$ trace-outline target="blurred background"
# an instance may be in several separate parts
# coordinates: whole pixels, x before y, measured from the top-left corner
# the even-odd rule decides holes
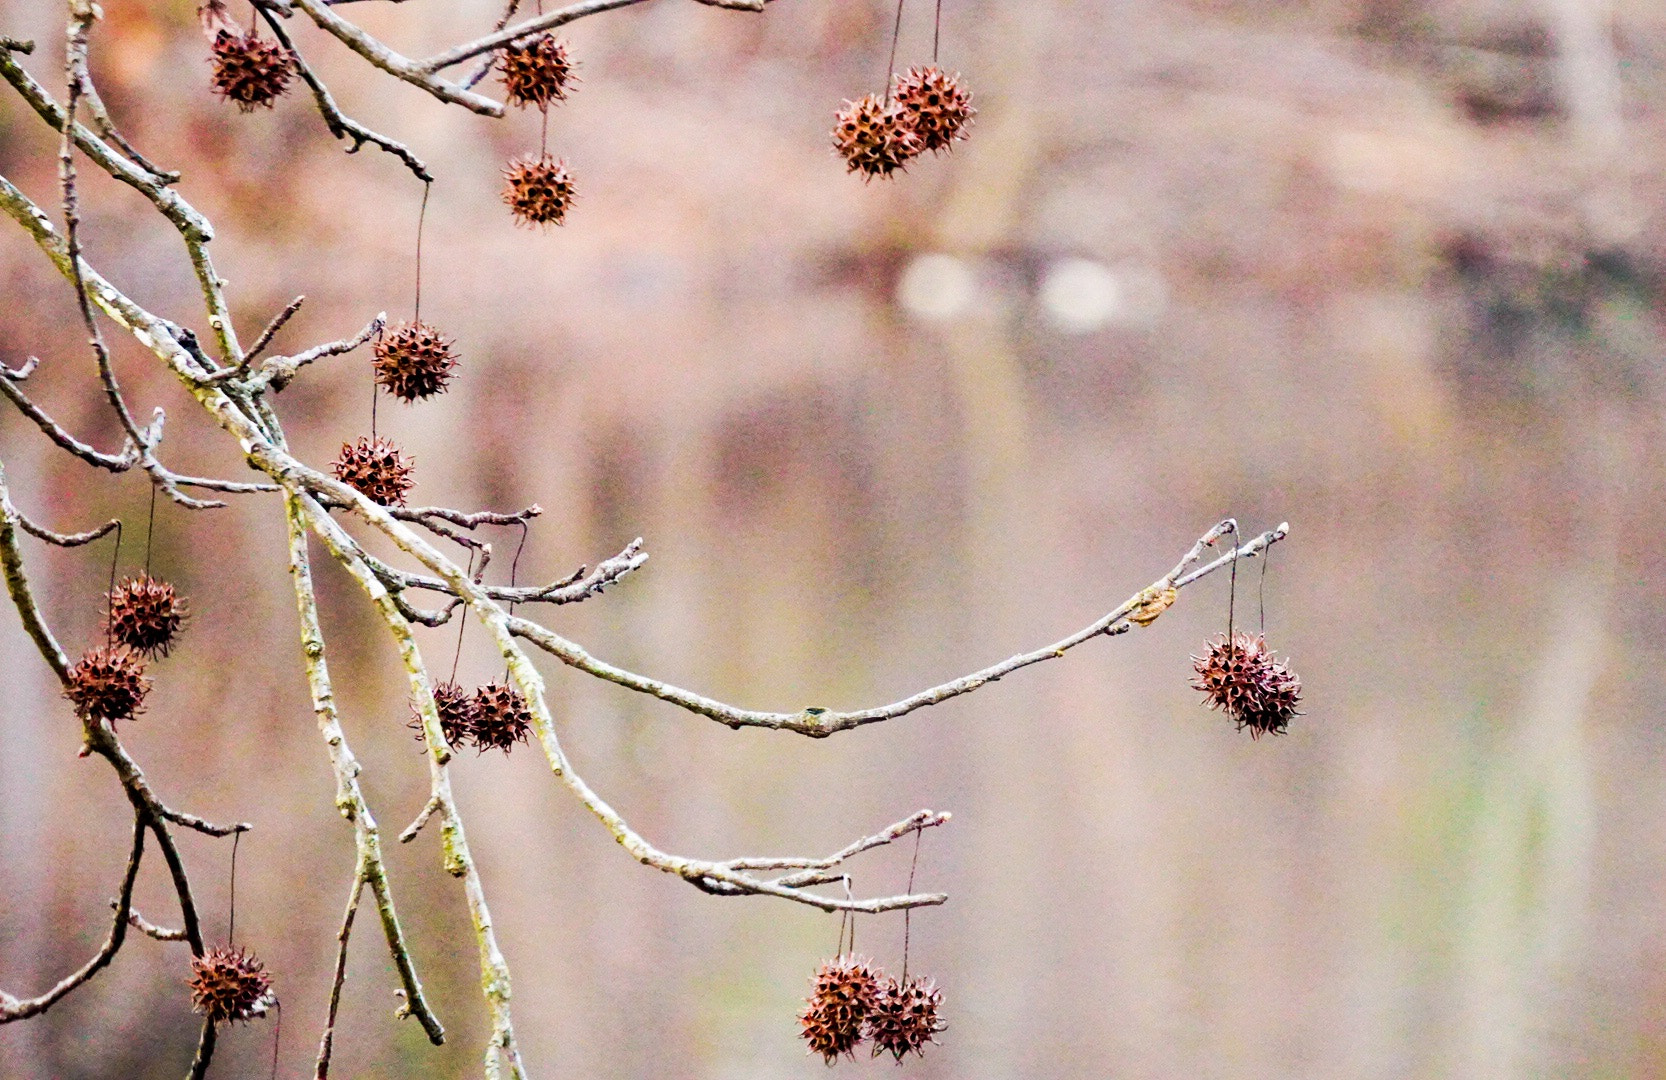
[[[1284,737],[1253,741],[1198,704],[1188,656],[1226,624],[1227,578],[1210,577],[1151,628],[1097,643],[953,702],[825,741],[724,727],[543,662],[573,761],[653,844],[698,857],[824,853],[924,806],[956,815],[923,839],[918,882],[953,899],[914,918],[910,970],[939,979],[951,1028],[921,1061],[841,1063],[839,1074],[907,1077],[1345,1078],[1666,1077],[1666,775],[1661,344],[1666,257],[1666,7],[1644,0],[947,0],[941,50],[982,109],[968,143],[887,183],[862,184],[828,150],[833,109],[883,84],[894,7],[872,0],[779,0],[763,17],[662,0],[575,24],[566,34],[585,82],[548,123],[582,195],[563,229],[516,230],[498,196],[503,161],[538,147],[537,113],[488,122],[370,71],[297,17],[296,40],[352,116],[410,144],[438,174],[428,211],[423,316],[456,337],[464,366],[450,395],[379,416],[418,461],[416,501],[468,508],[542,505],[520,572],[545,581],[645,536],[651,562],[602,599],[542,614],[601,657],[749,707],[876,705],[1065,635],[1159,576],[1216,519],[1234,514],[1250,534],[1289,520],[1264,582],[1267,636],[1304,678],[1307,712]],[[514,977],[516,1029],[534,1075],[735,1078],[826,1075],[798,1040],[795,1014],[838,920],[769,899],[716,899],[628,860],[529,750],[460,760],[452,772]],[[256,496],[209,515],[157,507],[153,568],[185,590],[196,614],[126,743],[166,800],[212,819],[254,822],[239,854],[238,939],[268,961],[284,1004],[280,1076],[310,1076],[354,853],[302,678],[278,500]],[[298,292],[310,300],[277,341],[287,351],[350,334],[380,310],[409,319],[419,184],[388,154],[344,155],[301,92],[250,116],[216,100],[190,2],[107,3],[93,68],[115,117],[211,219],[245,341]],[[9,607],[0,611],[0,986],[38,994],[102,941],[131,819],[108,768],[76,757],[79,727]],[[419,968],[451,1037],[440,1050],[391,1016],[397,984],[373,918],[354,936],[336,1073],[357,1078],[478,1076],[485,1020],[464,900],[429,832],[388,854]],[[177,1077],[195,1045],[183,949],[135,937],[96,981],[36,1020],[0,1028],[5,1077]],[[390,841],[427,795],[397,660],[353,583],[319,566],[331,664],[367,794]],[[114,449],[119,431],[94,388],[70,293],[18,229],[0,227],[0,363],[43,358],[30,390],[80,436]],[[144,478],[92,474],[0,409],[0,451],[21,508],[59,530],[125,518],[124,570],[143,562]],[[92,262],[152,310],[203,328],[177,236],[129,190],[88,179],[85,238]],[[365,352],[315,365],[278,400],[296,451],[319,465],[368,427],[370,369]],[[170,465],[244,478],[234,446],[136,345],[113,337],[135,408],[167,407]],[[95,641],[110,550],[30,547],[30,571],[70,652]],[[486,31],[493,4],[414,2],[341,9],[413,57]],[[0,171],[52,206],[55,141],[9,91],[0,95]],[[0,33],[42,40],[29,69],[61,84],[59,4],[7,0]],[[228,846],[183,837],[211,938],[224,939]],[[274,1023],[227,1032],[213,1076],[267,1075]],[[854,864],[859,892],[902,889],[906,844]],[[901,916],[861,919],[858,948],[900,968]],[[930,59],[931,4],[906,10],[898,65]],[[159,866],[146,864],[136,901],[158,923],[178,920]],[[458,676],[474,684],[500,673],[476,627]],[[1256,617],[1259,566],[1240,579],[1239,620]],[[430,662],[445,668],[455,631],[424,632]]]

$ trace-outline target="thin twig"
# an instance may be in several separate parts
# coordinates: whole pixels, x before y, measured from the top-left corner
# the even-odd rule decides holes
[[[641,550],[644,541],[639,536],[618,554],[598,564],[593,571],[583,565],[566,577],[545,585],[516,588],[504,586],[481,586],[490,598],[508,603],[545,603],[558,605],[578,602],[600,593],[645,563],[649,555]],[[413,588],[455,595],[455,590],[441,579],[399,570],[373,558],[367,559],[385,583],[396,589]],[[449,613],[455,604],[444,609]]]
[[[291,356],[274,356],[263,364],[259,373],[249,380],[250,389],[256,393],[266,386],[277,392],[285,388],[301,368],[319,359],[350,353],[381,333],[385,329],[387,318],[385,312],[380,312],[354,337],[320,345]],[[219,378],[223,372],[206,381],[226,381]]]
[[[339,721],[314,590],[306,530],[297,501],[292,496],[284,502],[289,539],[289,563],[300,616],[301,648],[318,725],[326,743],[337,782],[336,807],[354,827],[357,853],[355,878],[371,886],[375,898],[389,950],[400,976],[405,1000],[400,1015],[416,1016],[433,1045],[444,1043],[445,1030],[429,1006],[401,927],[381,853],[379,828],[359,784],[360,766],[352,752]]]
[[[245,354],[243,366],[246,370],[247,366],[260,356],[275,336],[304,303],[307,297],[303,294],[296,297],[262,330]]]
[[[345,980],[350,936],[361,896],[365,883],[361,864],[354,876],[341,927],[337,934],[339,945],[328,1006],[326,1025],[320,1041],[320,1047],[315,1070],[315,1080],[327,1080],[341,994]]]
[[[323,0],[294,0],[294,4],[307,14],[320,28],[331,34],[374,66],[418,87],[442,101],[457,104],[482,115],[501,117],[504,111],[502,104],[436,77],[434,71],[396,52],[352,23],[335,14]]]
[[[421,180],[433,181],[425,164],[404,144],[375,132],[347,116],[340,109],[328,89],[295,47],[277,16],[269,9],[261,7],[260,12],[280,43],[288,52],[295,70],[312,91],[318,109],[328,129],[337,140],[350,140],[349,154],[358,152],[367,142],[377,146],[398,158]]]
[[[414,840],[433,815],[441,809],[438,798],[430,797],[419,814],[408,827],[399,834],[400,843],[407,843]]]
[[[131,850],[116,899],[112,902],[115,912],[111,927],[105,941],[91,959],[75,972],[61,980],[44,994],[29,999],[18,999],[9,995],[0,995],[0,1024],[28,1018],[42,1013],[71,992],[91,979],[110,962],[123,943],[127,929],[132,892],[143,854],[146,825],[142,814],[135,820]]]
[[[27,533],[45,542],[58,546],[68,548],[80,546],[96,541],[120,525],[119,519],[112,519],[94,529],[78,533],[58,533],[34,523],[26,516],[18,512],[17,517],[17,524]]]
[[[150,922],[135,908],[130,908],[127,919],[129,925],[155,940],[166,942],[182,942],[187,939],[183,930],[160,927]]]
[[[141,455],[140,448],[129,438],[120,454],[103,453],[77,439],[36,405],[14,384],[16,380],[10,372],[0,373],[0,391],[56,445],[92,465],[116,473],[127,471],[139,462]],[[26,363],[24,373],[32,372],[32,367]]]
[[[1069,650],[1101,635],[1111,636],[1128,631],[1133,625],[1129,617],[1147,604],[1151,597],[1168,589],[1178,590],[1229,563],[1230,555],[1188,574],[1184,572],[1220,534],[1202,537],[1168,575],[1081,630],[1051,645],[1018,655],[962,677],[922,691],[888,705],[846,712],[810,707],[791,713],[742,709],[615,666],[591,656],[583,647],[524,617],[507,619],[511,632],[530,641],[567,664],[607,681],[661,699],[734,728],[755,727],[789,731],[822,738],[843,730],[892,719],[979,689],[1025,667],[1062,656]],[[1288,524],[1283,524],[1238,548],[1241,557],[1251,557],[1288,534]]]

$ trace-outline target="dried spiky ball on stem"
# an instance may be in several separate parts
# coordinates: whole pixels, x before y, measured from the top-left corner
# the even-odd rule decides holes
[[[454,681],[447,681],[435,685],[432,690],[442,734],[449,747],[459,748],[474,739],[478,707],[475,696]],[[423,738],[423,724],[419,709],[414,703],[411,708],[412,716],[408,726],[419,733],[417,738]]]
[[[542,153],[538,158],[526,157],[511,160],[504,169],[505,186],[501,198],[510,208],[518,224],[532,226],[561,225],[567,212],[576,196],[575,184],[563,161]]]
[[[443,392],[454,375],[458,357],[451,349],[451,342],[435,326],[417,321],[400,325],[385,333],[375,342],[373,364],[377,384],[401,400],[411,402]]]
[[[910,1051],[923,1055],[925,1044],[935,1041],[933,1036],[947,1027],[940,1015],[941,991],[931,979],[909,978],[902,980],[886,977],[880,987],[868,1018],[868,1032],[873,1041],[873,1057],[888,1051],[898,1062]]]
[[[1287,730],[1289,721],[1297,716],[1301,690],[1300,678],[1284,663],[1276,659],[1261,636],[1239,631],[1233,633],[1229,642],[1226,635],[1218,635],[1204,655],[1192,657],[1197,677],[1192,686],[1205,694],[1205,705],[1222,711],[1242,729],[1248,727],[1254,739],[1265,733],[1282,734]]]
[[[382,437],[370,438],[360,437],[356,443],[344,444],[332,470],[338,479],[356,489],[375,502],[383,506],[404,505],[407,494],[415,482],[411,475],[414,465],[413,460],[401,452],[391,440]]]
[[[271,988],[271,980],[262,963],[244,950],[215,946],[192,960],[192,977],[189,981],[194,1010],[216,1022],[246,1021],[264,1015],[278,1001]]]
[[[515,688],[504,683],[492,682],[478,689],[474,695],[473,740],[481,752],[491,749],[501,750],[507,754],[516,743],[524,743],[530,730],[532,717],[524,696]]]
[[[136,578],[125,579],[111,592],[106,594],[109,628],[113,640],[137,653],[153,659],[167,655],[187,613],[185,601],[178,596],[172,584],[152,577],[147,572]]]
[[[124,646],[90,649],[69,670],[64,695],[75,705],[78,715],[85,720],[132,720],[143,710],[143,703],[151,687],[143,659]]]
[[[248,112],[260,106],[271,107],[275,99],[286,91],[292,72],[289,54],[279,44],[262,40],[254,33],[240,34],[222,28],[215,34],[210,61],[213,69],[212,82],[215,93],[237,104],[241,111]]]
[[[549,33],[541,33],[505,47],[498,53],[497,64],[501,72],[508,100],[520,107],[534,106],[544,110],[551,102],[565,100],[568,88],[578,80],[565,45]]]
[[[866,1024],[879,992],[880,982],[868,960],[858,956],[842,955],[823,963],[812,980],[813,989],[799,1018],[802,1037],[808,1042],[810,1052],[821,1054],[829,1065],[834,1063],[841,1054],[850,1054],[862,1040]]]
[[[971,94],[960,83],[958,74],[950,75],[935,66],[913,68],[897,79],[893,96],[919,141],[921,152],[950,150],[954,141],[965,139],[965,128],[977,111],[971,107]]]
[[[875,95],[869,94],[854,102],[847,102],[845,107],[837,112],[832,136],[835,149],[846,161],[850,172],[863,172],[865,181],[876,176],[887,177],[921,152],[922,144],[901,107],[895,103],[887,104]]]

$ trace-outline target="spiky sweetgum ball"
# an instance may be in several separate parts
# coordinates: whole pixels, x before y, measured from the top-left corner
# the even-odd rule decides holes
[[[373,366],[377,383],[396,397],[407,402],[424,399],[444,391],[454,375],[458,357],[451,349],[452,342],[432,325],[418,321],[397,326],[380,337],[373,346]]]
[[[940,151],[952,149],[953,142],[964,139],[966,127],[977,111],[971,106],[971,94],[961,85],[959,74],[949,75],[934,65],[921,68],[912,68],[904,75],[898,77],[893,96],[919,140],[921,151]]]
[[[135,578],[125,579],[111,592],[106,594],[110,632],[113,640],[140,654],[152,659],[168,654],[187,614],[186,604],[170,583],[150,577],[147,573]]]
[[[536,158],[526,157],[511,160],[503,171],[505,182],[502,198],[509,207],[517,223],[533,227],[562,224],[566,213],[576,197],[576,186],[564,162],[543,154]]]
[[[868,1032],[873,1041],[873,1056],[888,1052],[899,1062],[909,1052],[923,1053],[925,1044],[935,1041],[933,1036],[947,1027],[940,1014],[941,992],[930,979],[911,978],[902,981],[887,977],[881,985],[868,1018]]]
[[[834,1063],[841,1054],[850,1054],[863,1038],[866,1023],[878,995],[880,982],[868,960],[861,957],[842,955],[823,963],[812,980],[812,992],[799,1016],[801,1035],[808,1043],[810,1052],[822,1055],[828,1064]]]
[[[189,982],[194,1010],[216,1022],[246,1021],[265,1014],[276,1002],[269,975],[260,961],[243,950],[215,946],[192,960],[192,977]]]
[[[145,674],[145,662],[135,653],[123,646],[90,649],[69,670],[64,695],[75,705],[78,715],[85,720],[132,720],[143,710],[144,700],[151,687],[151,682]]]
[[[404,505],[408,493],[415,483],[412,473],[415,462],[399,450],[391,440],[379,437],[373,439],[361,437],[355,443],[345,444],[333,466],[333,472],[338,479],[359,491],[374,502],[384,506]]]
[[[476,697],[454,681],[445,681],[434,686],[432,692],[443,737],[451,748],[459,748],[474,739],[477,713]],[[419,709],[414,703],[411,707],[412,717],[407,726],[419,732],[418,739],[422,738],[423,723]]]
[[[541,33],[505,47],[498,52],[497,62],[505,87],[506,97],[519,107],[534,106],[543,109],[554,101],[565,100],[568,89],[578,80],[565,45],[549,33]]]
[[[279,44],[260,39],[255,33],[239,34],[223,29],[215,33],[211,58],[213,91],[248,113],[258,106],[271,107],[275,99],[286,91],[292,72],[290,56]]]
[[[1297,716],[1301,689],[1299,677],[1271,653],[1261,636],[1239,631],[1230,636],[1218,635],[1204,655],[1192,657],[1197,678],[1191,685],[1205,695],[1205,705],[1222,711],[1241,728],[1249,728],[1253,739],[1267,733],[1283,734],[1290,720]]]
[[[847,163],[848,171],[863,173],[865,180],[875,177],[887,177],[921,152],[922,144],[903,110],[896,103],[886,104],[876,95],[870,94],[850,103],[836,113],[832,137],[835,149]]]
[[[473,741],[481,752],[491,749],[501,750],[507,754],[516,743],[525,743],[530,729],[532,717],[524,696],[512,686],[498,682],[492,682],[478,689],[474,696]]]

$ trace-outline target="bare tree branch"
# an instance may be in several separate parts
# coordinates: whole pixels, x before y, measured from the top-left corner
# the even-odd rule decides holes
[[[844,712],[811,706],[791,713],[742,709],[609,664],[592,656],[579,645],[528,619],[513,616],[507,623],[513,633],[528,640],[569,665],[615,684],[656,697],[734,728],[755,727],[791,731],[814,737],[825,737],[839,731],[896,718],[920,709],[976,690],[1022,668],[1059,657],[1072,648],[1101,635],[1111,636],[1129,631],[1134,624],[1130,617],[1164,590],[1181,588],[1231,562],[1230,554],[1187,576],[1182,574],[1221,533],[1211,529],[1168,575],[1076,633],[1045,647],[1022,654],[884,706]],[[1250,558],[1287,535],[1289,526],[1285,523],[1238,548],[1239,557]]]
[[[127,918],[128,924],[135,929],[156,940],[164,942],[182,942],[186,940],[186,936],[183,930],[179,930],[161,927],[151,923],[135,908],[130,907]]]
[[[260,371],[250,383],[250,389],[256,393],[266,386],[277,392],[285,388],[301,368],[319,359],[346,354],[353,351],[380,334],[386,326],[387,317],[385,312],[380,312],[355,337],[319,345],[292,356],[275,356],[265,362]]]
[[[246,353],[242,367],[247,370],[248,365],[260,356],[276,335],[305,302],[307,296],[303,294],[296,297],[262,330]]]
[[[0,1024],[38,1015],[91,979],[111,961],[125,939],[132,893],[143,853],[146,828],[144,820],[135,820],[132,845],[118,893],[113,903],[115,913],[109,933],[98,951],[80,969],[61,980],[52,989],[37,997],[22,1000],[0,993]]]
[[[321,28],[335,37],[374,66],[429,93],[441,101],[457,104],[482,115],[502,117],[504,110],[500,103],[434,76],[433,71],[399,54],[355,25],[337,15],[321,0],[293,0],[294,5],[302,10]],[[263,7],[267,0],[259,0]]]
[[[368,141],[400,159],[419,179],[426,182],[434,179],[423,162],[405,145],[372,130],[346,116],[340,109],[328,89],[296,49],[279,19],[268,8],[260,8],[261,14],[280,43],[288,52],[296,72],[312,91],[319,111],[332,135],[339,140],[350,140],[349,154],[356,153]]]
[[[335,806],[354,827],[356,852],[352,908],[356,908],[361,887],[368,883],[375,897],[389,951],[399,973],[405,998],[402,1015],[416,1016],[433,1045],[444,1043],[445,1030],[429,1006],[401,927],[381,853],[379,828],[358,781],[362,769],[347,742],[339,720],[313,584],[306,528],[294,497],[289,497],[284,505],[289,539],[289,564],[300,617],[301,648],[318,725],[326,743],[337,784]],[[328,1051],[321,1051],[321,1069],[327,1069]]]

